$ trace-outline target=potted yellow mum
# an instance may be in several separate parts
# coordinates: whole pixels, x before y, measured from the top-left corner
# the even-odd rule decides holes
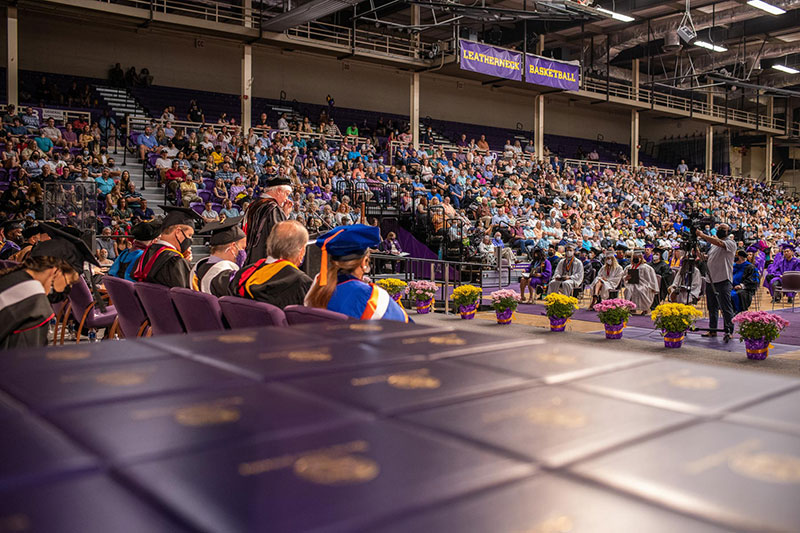
[[[482,295],[482,289],[473,285],[468,284],[457,287],[454,291],[451,296],[454,305],[457,306],[462,319],[469,320],[474,318],[479,301]]]
[[[665,303],[657,306],[651,313],[651,318],[654,323],[654,327],[661,330],[664,337],[665,348],[680,348],[685,337],[685,333],[702,315],[701,311],[694,306],[677,303]]]
[[[575,310],[579,308],[578,303],[578,299],[574,297],[556,293],[551,293],[546,296],[545,301],[545,306],[546,314],[550,321],[550,330],[556,332],[561,332],[565,330],[567,321],[573,314]]]

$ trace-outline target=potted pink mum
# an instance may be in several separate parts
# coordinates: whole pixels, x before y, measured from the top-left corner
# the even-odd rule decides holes
[[[637,307],[632,301],[617,298],[613,299],[604,300],[596,304],[593,308],[598,312],[598,316],[605,328],[606,339],[618,339],[622,338],[623,331],[632,313]]]
[[[781,331],[789,325],[788,321],[777,315],[763,311],[748,311],[737,314],[732,321],[738,325],[738,332],[740,336],[740,342],[744,340],[748,359],[763,360],[767,358],[770,342],[778,338]]]
[[[506,289],[491,292],[490,297],[492,301],[492,306],[496,312],[497,323],[505,325],[511,323],[514,312],[521,300],[521,295],[514,290]]]
[[[416,310],[418,314],[427,314],[433,310],[434,301],[433,299],[438,287],[433,281],[421,280],[408,282],[408,285],[410,292],[409,296],[415,303]]]

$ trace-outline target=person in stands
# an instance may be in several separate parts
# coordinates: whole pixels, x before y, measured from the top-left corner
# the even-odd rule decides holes
[[[230,295],[229,284],[232,278],[245,262],[246,258],[245,250],[246,236],[240,226],[242,217],[226,219],[224,222],[213,222],[206,224],[199,233],[212,233],[209,241],[211,256],[199,260],[192,270],[191,276],[192,289],[219,297]]]
[[[299,221],[289,220],[280,222],[274,227],[267,241],[267,258],[261,259],[240,269],[231,282],[230,287],[233,295],[271,304],[281,308],[291,305],[302,305],[305,297],[313,282],[299,267],[304,260],[306,247],[309,237],[306,229]]]
[[[35,245],[24,262],[16,266],[0,271],[0,321],[0,349],[41,347],[47,345],[48,326],[54,315],[52,304],[64,301],[69,293],[71,286],[77,282],[86,262],[99,266],[97,260],[80,237],[52,226],[41,224],[52,238]]]
[[[195,229],[194,224],[196,220],[203,220],[193,210],[181,207],[167,206],[162,206],[167,213],[163,220],[159,237],[146,248],[136,264],[134,278],[138,281],[144,281],[164,285],[168,287],[179,287],[190,288],[190,275],[191,247]]]
[[[370,249],[377,249],[381,242],[380,230],[376,227],[360,224],[335,228],[317,239],[316,244],[322,249],[321,269],[304,301],[307,306],[332,310],[360,320],[394,320],[408,323],[409,319],[403,308],[382,288],[363,279],[370,271]]]
[[[130,230],[133,237],[133,243],[131,247],[121,251],[114,261],[108,272],[109,276],[123,278],[129,281],[136,281],[133,275],[136,266],[139,259],[145,250],[160,233],[160,224],[153,222],[142,222],[136,225]]]

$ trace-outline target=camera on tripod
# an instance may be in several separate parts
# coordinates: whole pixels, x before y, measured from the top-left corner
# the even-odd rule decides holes
[[[682,250],[689,254],[698,247],[698,242],[697,233],[698,229],[704,229],[709,232],[714,225],[714,219],[703,215],[696,210],[688,212],[686,217],[682,222],[685,229],[680,236]]]

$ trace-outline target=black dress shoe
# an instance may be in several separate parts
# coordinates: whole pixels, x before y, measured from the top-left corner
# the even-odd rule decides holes
[[[717,333],[715,332],[707,332],[703,334],[702,333],[701,337],[708,338],[713,338],[717,337]]]
[[[723,337],[723,341],[724,343],[728,343],[731,339],[731,335],[729,333],[725,333],[725,334]]]

